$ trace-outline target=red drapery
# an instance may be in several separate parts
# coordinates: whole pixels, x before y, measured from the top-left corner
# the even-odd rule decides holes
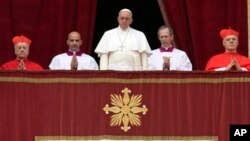
[[[1,64],[14,58],[13,46],[11,40],[14,35],[23,34],[31,38],[32,40],[31,50],[29,58],[41,64],[44,68],[48,68],[48,64],[51,62],[52,57],[67,50],[66,39],[69,32],[73,30],[77,30],[82,34],[83,42],[82,50],[89,54],[93,53],[92,43],[94,23],[96,12],[96,0],[74,0],[70,1],[64,0],[42,0],[38,1],[28,0],[2,0],[0,4],[0,13],[1,17],[0,22],[1,30],[0,34],[1,38],[0,43],[1,44],[0,49],[1,49],[0,56],[0,64]],[[238,51],[243,55],[247,55],[247,41],[248,37],[247,32],[247,0],[212,0],[208,1],[192,0],[158,0],[161,1],[160,6],[164,7],[166,13],[163,14],[164,18],[168,18],[170,25],[174,28],[176,42],[179,48],[187,52],[194,66],[194,69],[203,70],[209,58],[214,55],[224,51],[219,34],[220,29],[226,27],[232,27],[240,32],[240,43]]]
[[[67,37],[69,32],[76,30],[82,34],[83,44],[81,48],[85,53],[90,54],[92,50],[92,42],[94,27],[94,23],[96,11],[96,0],[41,0],[37,1],[31,0],[2,0],[0,4],[0,16],[1,14],[0,25],[1,29],[0,36],[1,37],[0,44],[0,56],[5,56],[0,58],[0,64],[15,58],[13,47],[11,40],[14,35],[23,34],[32,39],[32,41],[29,58],[34,61],[40,64],[46,69],[51,60],[56,54],[65,52],[68,48],[66,43]]]
[[[247,20],[247,0],[208,0],[210,1],[204,0],[158,0],[160,5],[164,8],[163,15],[166,20],[167,18],[170,25],[174,30],[176,42],[179,48],[185,50],[188,54],[195,68],[193,69],[204,70],[206,64],[209,58],[214,55],[225,51],[222,45],[221,40],[219,33],[222,28],[226,28],[231,27],[236,30],[240,32],[238,52],[243,55],[247,56],[248,50],[247,45],[248,47]]]
[[[156,136],[160,137],[169,136],[218,136],[220,141],[229,141],[229,128],[230,124],[250,124],[250,94],[250,73],[246,72],[168,72],[126,72],[104,71],[44,71],[40,72],[12,71],[0,71],[0,88],[1,92],[0,97],[0,140],[17,141],[33,141],[36,136],[90,136],[94,137],[107,135],[116,136]],[[142,95],[141,104],[138,108],[145,104],[149,111],[144,115],[140,113],[141,126],[132,126],[128,132],[124,132],[119,126],[110,127],[110,123],[112,112],[107,115],[103,110],[106,104],[112,106],[110,94],[115,94],[123,96],[121,92],[126,87],[131,90],[130,97],[133,95]]]

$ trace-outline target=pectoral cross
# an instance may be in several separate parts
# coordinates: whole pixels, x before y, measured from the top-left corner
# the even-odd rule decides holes
[[[123,53],[125,46],[121,45],[120,47],[120,51],[122,51]]]

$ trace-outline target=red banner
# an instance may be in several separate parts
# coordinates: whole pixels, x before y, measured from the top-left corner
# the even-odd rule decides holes
[[[0,140],[8,140],[31,141],[35,140],[35,136],[41,137],[46,136],[79,136],[104,137],[111,136],[115,139],[117,137],[134,137],[141,137],[145,138],[162,137],[162,139],[169,137],[218,137],[220,141],[224,141],[229,140],[229,130],[230,124],[250,124],[250,95],[249,97],[250,89],[250,73],[244,72],[147,72],[89,71],[44,71],[38,72],[16,71],[0,71],[0,87],[1,91],[0,98],[0,127]]]

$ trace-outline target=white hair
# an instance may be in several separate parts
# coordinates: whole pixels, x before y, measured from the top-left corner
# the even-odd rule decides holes
[[[121,12],[127,12],[131,14],[132,16],[132,14],[131,10],[130,10],[126,8],[123,9],[119,11],[119,16]]]

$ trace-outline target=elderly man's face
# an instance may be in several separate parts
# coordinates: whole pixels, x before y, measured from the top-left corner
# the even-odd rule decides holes
[[[28,57],[29,53],[29,45],[27,43],[23,42],[21,42],[17,43],[14,47],[15,53],[17,58],[20,59],[26,59]]]
[[[132,17],[131,13],[127,12],[128,11],[124,11],[120,13],[117,19],[118,19],[118,22],[121,28],[125,30],[126,29],[129,27],[133,20]]]
[[[225,47],[226,51],[229,51],[236,52],[238,45],[238,37],[234,35],[230,35],[226,36],[223,40],[223,46]]]

